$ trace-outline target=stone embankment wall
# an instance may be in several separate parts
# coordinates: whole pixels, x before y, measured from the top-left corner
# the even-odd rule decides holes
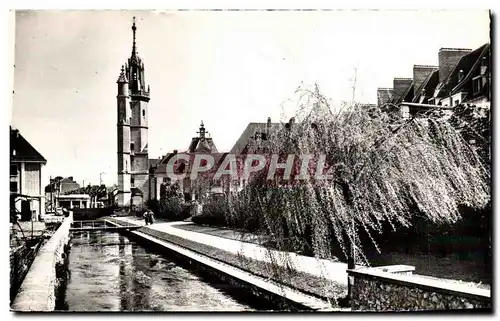
[[[490,290],[483,289],[470,285],[414,275],[409,270],[388,269],[374,268],[366,268],[348,271],[349,276],[354,278],[351,303],[352,310],[373,311],[400,311],[474,309],[491,309]]]
[[[41,248],[37,254],[25,278],[10,309],[17,312],[38,311],[52,311],[55,309],[57,280],[56,273],[56,266],[64,261],[64,252],[69,240],[69,232],[73,219],[71,215],[63,221],[58,229],[46,243]]]
[[[31,249],[28,245],[22,246],[10,250],[10,300],[12,301],[17,293],[20,286],[28,270],[36,255],[35,249]]]

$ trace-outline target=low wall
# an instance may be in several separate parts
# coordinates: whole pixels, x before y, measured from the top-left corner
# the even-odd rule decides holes
[[[36,255],[36,250],[31,248],[28,244],[14,249],[11,249],[10,254],[10,298],[11,302],[15,297],[24,278],[28,271],[28,270]]]
[[[376,311],[432,310],[469,309],[491,309],[490,290],[483,289],[465,284],[450,282],[445,280],[416,275],[412,274],[414,268],[406,266],[396,266],[396,268],[390,267],[367,268],[348,270],[348,274],[353,280],[351,296],[351,310]]]
[[[18,293],[10,309],[17,312],[38,311],[53,311],[55,307],[55,289],[57,285],[56,270],[56,264],[62,261],[65,246],[69,240],[69,231],[73,219],[71,215],[64,220],[64,221],[58,229],[46,243],[41,248],[37,254],[24,280],[19,289]]]

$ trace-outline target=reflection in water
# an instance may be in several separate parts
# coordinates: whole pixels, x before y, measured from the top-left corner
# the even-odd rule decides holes
[[[68,282],[65,299],[68,310],[73,311],[215,311],[234,311],[253,310],[247,305],[243,304],[186,270],[178,266],[164,256],[152,253],[120,234],[111,232],[99,232],[94,231],[76,233],[72,234],[69,264],[70,278]]]

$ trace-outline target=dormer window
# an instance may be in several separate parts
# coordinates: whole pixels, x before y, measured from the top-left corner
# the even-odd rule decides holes
[[[475,77],[473,80],[473,92],[474,94],[478,94],[481,91],[482,87],[482,79],[479,75],[479,77]]]

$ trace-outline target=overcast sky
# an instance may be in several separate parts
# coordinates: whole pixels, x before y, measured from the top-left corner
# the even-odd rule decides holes
[[[14,95],[11,124],[18,129],[48,161],[44,169],[44,185],[48,183],[49,175],[73,176],[79,182],[99,184],[99,173],[104,172],[104,184],[114,184],[117,178],[116,127],[116,82],[121,66],[130,55],[132,44],[131,17],[137,16],[137,43],[139,54],[145,63],[146,81],[151,87],[151,100],[149,104],[149,158],[156,158],[175,149],[186,150],[202,119],[220,151],[229,151],[249,122],[265,122],[268,116],[278,122],[282,111],[280,104],[293,96],[294,91],[302,81],[308,86],[317,81],[323,91],[336,104],[352,98],[353,75],[356,68],[356,101],[376,103],[376,87],[392,87],[393,77],[412,77],[413,64],[437,65],[438,51],[441,47],[466,48],[474,49],[489,41],[489,20],[488,11],[462,11],[402,11],[208,12],[84,11],[20,12],[16,15]]]

